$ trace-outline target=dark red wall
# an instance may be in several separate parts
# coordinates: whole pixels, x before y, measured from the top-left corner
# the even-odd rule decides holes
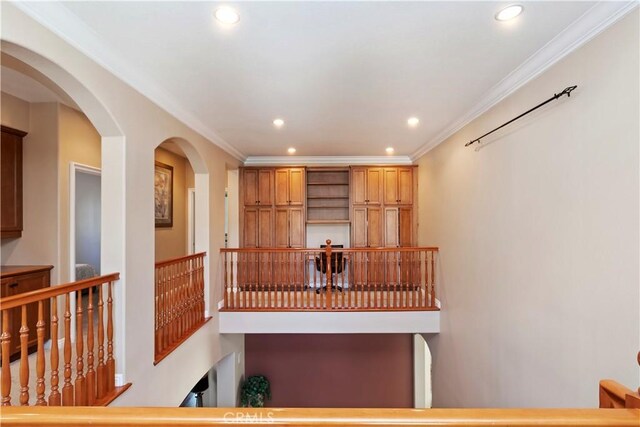
[[[408,408],[413,407],[413,340],[411,334],[327,334],[307,335],[285,334],[245,335],[245,368],[246,376],[262,374],[271,382],[272,398],[266,405],[272,407],[345,407]]]

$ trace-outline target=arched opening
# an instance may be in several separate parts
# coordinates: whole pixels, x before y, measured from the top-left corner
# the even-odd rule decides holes
[[[176,137],[165,140],[154,149],[154,213],[155,231],[154,236],[155,262],[155,364],[163,359],[186,337],[202,326],[208,317],[210,293],[208,275],[210,254],[206,253],[209,246],[209,174],[204,160],[194,147],[186,139]]]
[[[55,98],[48,102],[35,99],[31,103],[13,96],[13,106],[20,104],[26,107],[29,132],[25,145],[32,144],[25,152],[23,177],[29,180],[23,188],[25,220],[22,240],[2,241],[3,263],[40,264],[53,265],[50,282],[52,286],[77,279],[75,268],[75,234],[73,200],[74,181],[78,173],[100,171],[98,205],[89,206],[89,210],[99,210],[99,217],[109,219],[88,225],[93,237],[99,236],[99,242],[92,241],[89,257],[96,273],[124,272],[124,255],[121,250],[125,239],[123,219],[119,216],[114,218],[113,211],[124,212],[124,135],[107,109],[95,95],[67,71],[41,54],[6,40],[1,41],[3,67],[29,85],[45,88]],[[124,320],[125,293],[122,284],[113,287],[113,309],[109,315],[115,324],[115,334],[108,338],[111,342],[113,363],[107,376],[111,380],[124,377]],[[84,332],[81,324],[76,322],[76,302],[83,301],[77,293],[70,297],[71,334],[65,332],[61,320],[57,328],[51,319],[51,330],[60,331],[57,338],[59,348],[66,339],[76,343]],[[62,319],[65,297],[57,297],[58,304],[53,304]],[[8,107],[3,101],[3,122],[8,118],[4,113]],[[48,349],[52,346],[56,336],[52,334]]]

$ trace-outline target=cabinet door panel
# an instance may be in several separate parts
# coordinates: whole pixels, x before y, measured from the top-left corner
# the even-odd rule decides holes
[[[305,170],[301,168],[289,169],[289,199],[290,205],[303,205],[305,197]]]
[[[273,171],[268,169],[260,169],[258,172],[258,201],[261,206],[269,205],[273,205]]]
[[[367,246],[367,223],[366,225],[367,208],[361,207],[357,207],[353,209],[352,228],[352,232],[353,236],[351,244],[353,247],[360,248]]]
[[[382,212],[381,208],[375,207],[367,208],[367,243],[368,247],[379,247],[383,246],[382,235]]]
[[[412,246],[413,236],[413,214],[411,208],[400,208],[398,213],[399,223],[398,225],[399,229],[398,233],[399,237],[399,246],[404,247],[408,247]]]
[[[1,138],[1,149],[0,158],[1,164],[0,171],[1,197],[0,206],[1,210],[0,219],[1,231],[9,236],[18,237],[23,228],[22,219],[22,137],[8,133],[3,131]]]
[[[279,206],[284,206],[289,204],[289,169],[277,169],[275,172],[275,204]]]
[[[304,232],[305,228],[303,208],[289,208],[289,246],[293,248],[304,248]]]
[[[258,240],[257,236],[258,230],[258,208],[245,208],[244,214],[243,216],[244,220],[243,227],[243,247],[247,247],[254,248],[258,247]]]
[[[289,247],[289,210],[286,208],[275,208],[275,247],[281,248],[285,248]]]
[[[372,204],[377,205],[381,204],[382,199],[383,185],[383,176],[381,168],[367,168],[367,181],[366,186],[367,200],[367,204],[370,205]]]
[[[256,205],[258,201],[258,170],[243,170],[243,192],[244,196],[243,199],[245,205]]]
[[[366,168],[352,168],[351,177],[351,183],[352,203],[355,205],[364,205],[367,198],[366,185]]]
[[[399,204],[410,205],[413,203],[413,168],[398,168],[398,199],[400,200]]]
[[[258,231],[258,247],[265,248],[273,247],[273,209],[269,208],[260,208],[258,211],[259,220],[258,223],[259,226]]]
[[[395,168],[384,168],[384,203],[387,205],[393,205],[397,204],[399,199],[398,194],[398,170]]]
[[[384,246],[389,247],[399,247],[399,227],[398,208],[384,208],[384,219],[385,239]]]

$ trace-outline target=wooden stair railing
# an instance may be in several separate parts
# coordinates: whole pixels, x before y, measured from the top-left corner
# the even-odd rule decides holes
[[[19,394],[16,399],[20,405],[81,406],[98,406],[107,404],[130,386],[115,387],[114,327],[113,314],[114,310],[113,285],[119,278],[119,272],[107,275],[24,293],[0,299],[1,325],[0,345],[1,355],[1,406],[12,406],[12,379],[19,378]],[[35,358],[28,353],[28,341],[29,329],[36,327],[37,347]],[[11,341],[20,340],[20,359],[11,364],[10,353]],[[37,306],[37,323],[31,326],[27,321],[27,310]],[[18,337],[11,336],[11,322],[16,318],[20,318],[21,324]],[[71,331],[72,316],[71,300],[76,299],[75,318],[75,337]],[[50,326],[51,340],[45,343],[44,334],[48,322]],[[28,382],[35,362],[35,386]],[[45,306],[50,305],[50,318],[45,318]],[[87,290],[86,305],[82,296],[82,290]],[[62,340],[62,364],[60,358],[60,340]],[[14,310],[18,311],[19,316],[13,316]],[[63,383],[60,389],[60,375]]]
[[[328,239],[326,248],[285,249],[281,248],[221,248],[223,281],[222,280],[224,311],[426,311],[439,309],[436,300],[436,273],[438,248],[430,247],[364,248],[334,248]]]
[[[580,426],[637,427],[640,414],[638,409],[429,409],[347,409],[325,408],[169,408],[156,407],[152,408],[118,407],[96,408],[75,408],[66,411],[62,408],[44,407],[13,407],[2,411],[0,417],[3,427],[34,426],[54,426],[77,427],[89,425],[94,427],[137,426],[171,427],[182,426],[254,426],[258,425],[273,426],[379,426],[454,426],[477,427],[495,426],[524,427],[573,427]]]
[[[195,254],[159,262],[155,266],[155,348],[154,365],[157,364],[177,348],[207,322],[211,317],[205,318],[204,283],[204,263],[206,252]]]
[[[640,409],[640,387],[636,392],[613,380],[606,379],[599,382],[599,408],[631,408]],[[640,363],[640,351],[637,356],[638,365]]]

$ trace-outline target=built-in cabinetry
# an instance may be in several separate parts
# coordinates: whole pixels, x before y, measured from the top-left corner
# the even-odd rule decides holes
[[[241,201],[241,225],[240,235],[242,247],[266,248],[264,247],[301,248],[305,246],[305,205],[306,199],[305,168],[242,168],[240,176]]]
[[[414,167],[375,167],[359,166],[351,168],[352,217],[351,221],[352,247],[397,247],[413,245],[415,225],[414,208],[414,196],[416,183],[414,173]]]
[[[20,294],[48,287],[50,286],[50,272],[53,267],[49,265],[47,266],[2,266],[0,269],[0,297],[3,298]],[[9,311],[9,330],[12,338],[10,343],[9,352],[12,360],[19,358],[21,349],[20,342],[20,330],[22,322],[20,309],[16,308]],[[26,312],[29,331],[27,345],[30,353],[36,350],[37,344],[37,333],[36,326],[38,319],[38,303],[27,304]],[[43,318],[45,322],[45,341],[49,339],[49,330],[50,308],[48,303],[43,305]]]
[[[22,200],[22,141],[26,133],[9,127],[1,126],[1,135],[0,172],[1,187],[0,196],[1,194],[0,207],[1,211],[0,218],[0,238],[14,238],[21,237],[23,227],[22,212],[23,205]]]

